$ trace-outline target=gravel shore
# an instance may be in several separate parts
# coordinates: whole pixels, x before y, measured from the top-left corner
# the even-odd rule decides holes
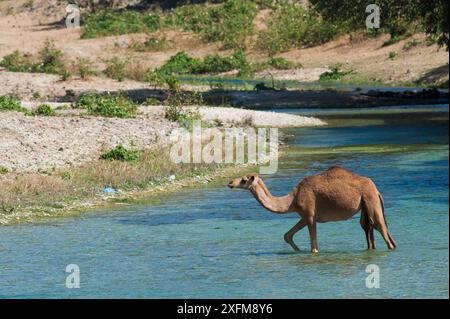
[[[88,116],[80,116],[70,111],[58,111],[58,116],[48,117],[27,116],[17,112],[0,112],[0,166],[6,167],[9,171],[28,172],[56,169],[68,166],[78,165],[97,159],[100,153],[121,144],[127,147],[135,149],[148,149],[161,144],[169,143],[171,131],[180,126],[176,123],[170,122],[164,118],[164,106],[148,106],[140,108],[140,115],[132,119],[123,119]],[[220,121],[223,126],[240,126],[244,125],[282,127],[294,127],[324,125],[324,122],[314,118],[278,113],[218,107],[200,107],[199,111],[204,121]],[[22,103],[26,106],[31,107],[36,103]]]

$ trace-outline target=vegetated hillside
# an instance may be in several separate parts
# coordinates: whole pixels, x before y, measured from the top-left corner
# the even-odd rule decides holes
[[[94,8],[82,8],[83,27],[78,29],[68,29],[64,27],[66,1],[45,1],[35,0],[17,1],[1,0],[0,5],[0,58],[19,50],[15,61],[24,64],[24,56],[34,61],[28,65],[31,71],[41,71],[34,66],[41,64],[45,41],[52,40],[54,49],[61,51],[60,59],[65,63],[68,75],[84,76],[101,74],[121,80],[125,77],[150,82],[158,80],[153,73],[154,68],[160,68],[174,56],[179,58],[172,67],[175,73],[187,67],[181,63],[191,63],[186,73],[220,73],[238,69],[240,75],[250,77],[256,72],[265,69],[280,69],[289,74],[289,69],[335,67],[347,74],[338,79],[361,82],[406,82],[439,83],[448,81],[448,51],[436,44],[437,39],[424,35],[425,29],[416,23],[403,30],[396,25],[403,25],[409,21],[396,22],[375,34],[361,30],[355,31],[342,21],[327,20],[317,13],[299,4],[285,4],[262,0],[246,1],[229,0],[195,4],[180,5],[183,1],[115,1],[116,6],[112,9]],[[221,59],[217,57],[243,56],[245,60]]]

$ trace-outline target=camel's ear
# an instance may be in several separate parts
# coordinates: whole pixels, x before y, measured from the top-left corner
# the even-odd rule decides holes
[[[255,176],[253,175],[252,175],[249,180],[252,182],[255,180]]]

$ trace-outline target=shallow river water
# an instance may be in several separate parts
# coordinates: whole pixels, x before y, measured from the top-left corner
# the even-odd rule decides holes
[[[225,181],[163,197],[156,203],[132,206],[120,211],[85,214],[81,217],[49,220],[44,223],[0,227],[0,298],[112,297],[141,298],[372,298],[449,298],[448,106],[443,106],[435,112],[424,112],[411,109],[399,116],[394,108],[374,111],[329,110],[325,112],[302,110],[288,112],[316,114],[330,122],[329,127],[288,129],[290,147],[281,159],[278,173],[263,178],[274,195],[286,194],[306,175],[321,172],[334,165],[340,165],[372,178],[385,198],[387,219],[390,230],[398,245],[397,251],[389,252],[380,235],[376,232],[377,251],[367,251],[364,233],[359,224],[359,214],[346,221],[318,225],[319,255],[309,254],[309,236],[306,228],[296,235],[295,240],[303,252],[295,253],[283,240],[283,234],[298,221],[295,215],[276,215],[264,210],[247,191],[227,190]],[[65,285],[67,264],[77,264],[80,270],[80,289],[68,289]],[[366,267],[371,264],[379,266],[380,288],[366,288]]]

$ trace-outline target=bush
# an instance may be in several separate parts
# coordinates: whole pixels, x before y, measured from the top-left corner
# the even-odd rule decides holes
[[[95,94],[87,94],[82,96],[72,105],[76,108],[86,109],[88,114],[93,115],[97,115],[105,117],[130,118],[136,116],[137,110],[137,105],[132,101],[126,97],[121,95],[113,95],[109,94],[105,95]]]
[[[0,166],[0,174],[7,174],[9,172],[8,168],[4,166]]]
[[[183,127],[187,129],[192,130],[194,121],[200,121],[201,117],[199,112],[185,109],[184,105],[197,105],[202,104],[201,96],[195,93],[193,94],[176,92],[175,94],[170,96],[166,101],[167,105],[165,112],[165,118],[173,122],[177,122]]]
[[[170,26],[175,25],[179,26],[182,30],[186,31],[190,31],[198,33],[202,32],[202,30],[211,24],[210,8],[209,8],[204,4],[189,4],[187,5],[179,6],[175,8],[171,14],[165,20],[166,26]]]
[[[11,54],[4,57],[0,64],[0,66],[4,67],[8,70],[14,72],[21,72],[44,73],[66,75],[68,74],[63,58],[63,52],[57,49],[52,41],[46,41],[40,51],[37,59],[35,60],[29,55],[16,50]]]
[[[392,51],[388,53],[388,58],[392,60],[396,58],[398,55],[398,53],[396,51]]]
[[[141,52],[150,51],[160,51],[164,50],[167,46],[168,45],[167,41],[165,37],[149,37],[145,42],[141,43],[134,43],[132,47],[137,51],[143,51]]]
[[[261,83],[257,83],[254,87],[254,90],[257,91],[276,91],[276,88],[272,86],[269,86],[263,82],[259,82]]]
[[[191,73],[200,66],[201,62],[199,59],[189,57],[185,52],[179,52],[170,58],[162,67],[158,69],[158,73],[165,75],[176,74],[184,74]]]
[[[63,74],[66,70],[65,65],[63,59],[63,52],[57,49],[52,41],[46,41],[43,47],[39,53],[40,62],[36,66],[36,72],[48,73],[57,74]]]
[[[379,6],[383,16],[382,25],[378,32],[388,32],[394,40],[409,32],[414,28],[419,27],[426,32],[429,38],[435,38],[439,44],[448,47],[449,32],[448,11],[448,1],[441,0],[435,1],[412,0],[408,1],[379,0],[376,2]],[[346,25],[347,30],[354,31],[367,28],[363,22],[367,16],[365,9],[370,2],[366,1],[342,0],[311,0],[309,1],[316,11],[322,16],[329,21]]]
[[[324,72],[326,73],[321,74],[319,80],[322,81],[336,81],[340,80],[345,76],[352,73],[354,71],[343,71],[341,70],[342,64],[338,63],[336,64],[335,64],[330,67],[330,71]]]
[[[0,111],[12,111],[25,112],[26,110],[27,109],[23,108],[19,99],[15,97],[8,95],[4,95],[6,96],[0,96]]]
[[[91,62],[89,59],[81,58],[77,58],[77,59],[75,66],[76,70],[77,68],[78,73],[82,79],[86,79],[93,75],[95,75],[95,71],[91,68]]]
[[[84,38],[92,38],[133,33],[146,32],[156,32],[160,27],[160,16],[157,14],[146,14],[133,11],[128,11],[114,12],[106,10],[87,15],[84,21],[84,31],[81,37]]]
[[[143,104],[149,106],[157,106],[162,105],[162,103],[159,99],[152,97],[150,97],[146,99]]]
[[[412,39],[414,40],[408,41],[408,42],[404,44],[403,49],[405,51],[407,51],[416,46],[420,43],[417,39]]]
[[[248,63],[249,64],[246,64],[241,67],[237,76],[243,78],[250,78],[254,77],[255,72],[255,68],[252,64]]]
[[[21,52],[17,50],[12,53],[8,55],[4,56],[4,57],[0,63],[0,66],[5,68],[9,71],[14,72],[33,72],[34,66],[34,64],[30,56]]]
[[[261,49],[271,54],[288,50],[292,48],[296,48],[321,44],[331,40],[337,33],[337,27],[323,20],[317,15],[310,11],[301,4],[295,3],[293,4],[281,4],[278,8],[272,15],[267,24],[267,29],[259,32],[258,44]]]
[[[221,57],[217,55],[210,55],[206,56],[202,62],[196,69],[192,70],[192,73],[202,74],[207,73],[214,74],[226,72],[237,69],[243,68],[250,64],[248,61],[244,52],[240,50],[237,50],[232,55],[225,57]]]
[[[113,149],[105,153],[101,154],[100,159],[107,160],[129,161],[136,161],[139,159],[140,153],[139,151],[134,151],[128,150],[124,147],[122,145],[118,145]]]
[[[275,57],[277,58],[272,57],[268,59],[267,64],[272,67],[276,69],[283,70],[291,69],[296,67],[295,63],[293,63],[293,62],[281,57]]]
[[[32,98],[35,100],[37,100],[41,99],[41,96],[40,92],[36,91],[35,90],[32,94]]]
[[[183,30],[197,32],[205,42],[214,42],[221,41],[225,48],[245,48],[246,37],[254,33],[253,20],[257,13],[257,5],[252,1],[227,0],[223,5],[211,7],[203,4],[191,5],[187,5],[176,8],[172,14],[168,19],[168,24],[174,24],[180,26]]]
[[[29,115],[46,116],[53,116],[56,114],[53,108],[47,104],[43,104],[39,106],[34,110],[30,112],[29,111]]]
[[[117,80],[120,82],[123,81],[127,74],[127,68],[128,64],[127,61],[121,59],[117,57],[115,57],[108,60],[105,60],[106,67],[104,71],[103,71],[106,76]]]
[[[170,75],[177,74],[215,74],[238,69],[244,72],[243,73],[248,74],[248,71],[253,69],[248,61],[243,51],[238,50],[231,55],[226,57],[222,57],[217,55],[208,55],[203,60],[190,57],[184,52],[180,52],[170,58],[169,61],[160,68],[156,70],[156,75],[154,74],[152,79],[156,81],[159,76],[161,82],[166,83],[170,80]]]

